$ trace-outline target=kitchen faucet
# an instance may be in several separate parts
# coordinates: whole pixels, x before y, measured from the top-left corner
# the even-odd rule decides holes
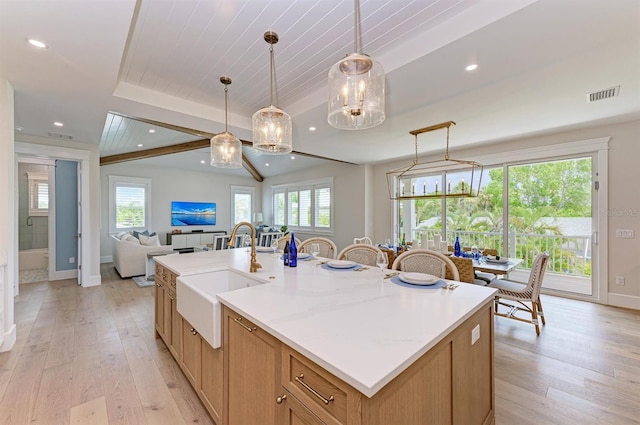
[[[241,222],[236,224],[232,231],[228,244],[230,248],[235,246],[235,241],[237,229],[243,225],[248,226],[251,230],[251,255],[250,272],[255,273],[258,269],[263,267],[256,260],[256,229],[251,223],[247,222]]]

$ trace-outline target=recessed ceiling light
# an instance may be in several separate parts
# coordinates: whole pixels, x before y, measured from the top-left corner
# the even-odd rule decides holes
[[[44,43],[38,40],[34,39],[27,39],[27,42],[33,46],[39,48],[43,49],[47,47],[48,46]]]
[[[54,122],[53,124],[58,127],[62,127],[64,124],[61,122]]]
[[[476,64],[470,64],[472,65],[468,65],[465,69],[468,71],[472,71],[477,69],[478,65]]]
[[[270,163],[265,163],[265,167],[266,165],[268,168],[269,164]]]
[[[201,164],[205,164],[205,161],[203,160],[200,161]]]
[[[316,127],[312,126],[310,128],[309,126],[309,131],[315,131],[316,129]]]
[[[151,133],[155,133],[156,130],[154,129],[149,129],[148,132]]]
[[[143,147],[143,145],[144,144],[140,143],[136,145],[139,147]]]
[[[295,159],[295,156],[293,156],[289,157],[293,160]]]

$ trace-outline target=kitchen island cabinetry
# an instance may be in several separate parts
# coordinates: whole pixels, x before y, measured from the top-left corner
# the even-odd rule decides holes
[[[226,250],[160,257],[157,262],[165,276],[177,276],[176,298],[183,294],[179,304],[184,314],[199,322],[205,336],[211,331],[201,313],[207,309],[190,310],[184,300],[200,296],[204,306],[219,304],[223,311],[210,317],[222,337],[220,348],[214,349],[178,311],[180,342],[172,353],[217,425],[315,425],[319,424],[342,425],[495,425],[493,301],[496,290],[462,283],[454,290],[431,288],[408,288],[380,279],[379,269],[366,269],[358,273],[328,270],[303,263],[292,269],[264,254],[260,254],[262,267],[255,273],[249,273],[249,254],[243,249]],[[156,294],[163,302],[156,302],[156,331],[169,347],[171,341],[165,316],[173,307],[165,302],[165,294],[171,294],[171,284],[156,286]],[[243,276],[238,286],[232,274]]]
[[[227,410],[224,423],[228,425],[244,425],[249,424],[276,425],[276,400],[280,386],[280,376],[279,372],[281,343],[276,339],[256,326],[251,322],[227,308],[223,308],[223,315],[223,346],[225,354],[225,383],[227,390]]]

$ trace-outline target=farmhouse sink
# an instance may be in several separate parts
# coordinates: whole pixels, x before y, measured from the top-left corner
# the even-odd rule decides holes
[[[262,284],[266,282],[252,278],[229,269],[177,278],[176,283],[177,310],[213,348],[219,348],[221,344],[222,322],[222,309],[217,294]]]

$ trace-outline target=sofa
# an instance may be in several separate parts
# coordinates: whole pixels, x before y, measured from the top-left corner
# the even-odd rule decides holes
[[[127,233],[123,233],[116,235],[111,235],[112,243],[112,253],[114,266],[121,277],[126,278],[136,276],[145,275],[147,258],[147,254],[151,252],[166,251],[173,251],[173,245],[159,245],[159,242],[153,243],[157,240],[152,238],[144,238],[146,243],[152,243],[152,245],[143,245],[139,239],[132,235]]]

